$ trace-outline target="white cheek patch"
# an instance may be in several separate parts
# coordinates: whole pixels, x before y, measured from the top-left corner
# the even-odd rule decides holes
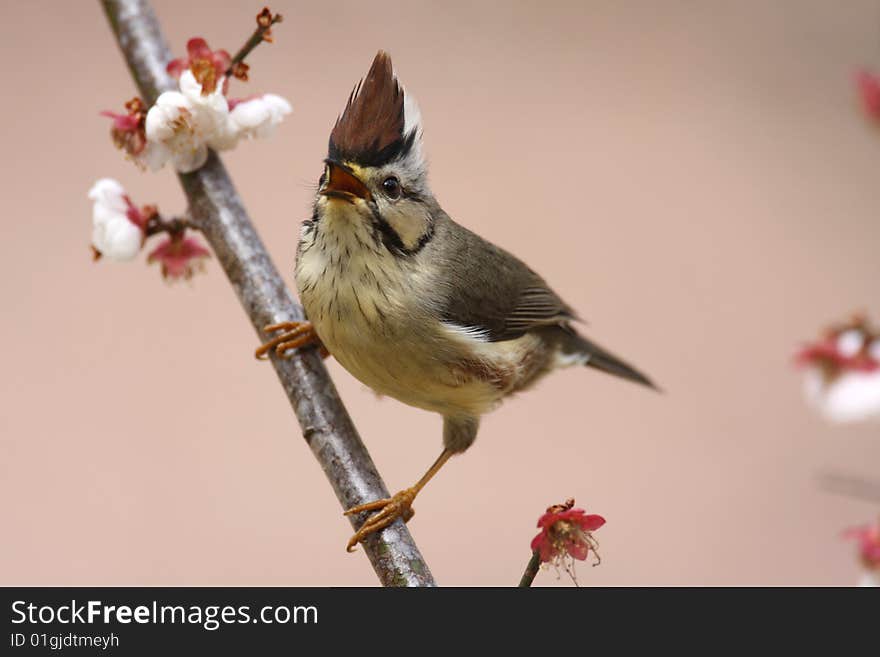
[[[415,250],[430,227],[431,217],[425,210],[423,205],[407,199],[401,199],[397,204],[385,206],[381,209],[383,217],[398,236],[406,249]]]

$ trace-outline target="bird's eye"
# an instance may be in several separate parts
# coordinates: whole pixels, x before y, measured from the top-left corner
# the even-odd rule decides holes
[[[396,199],[400,197],[401,189],[399,180],[394,176],[389,176],[382,183],[382,187],[385,194],[392,199]]]

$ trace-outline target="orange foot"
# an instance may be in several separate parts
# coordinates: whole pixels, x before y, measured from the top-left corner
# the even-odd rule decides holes
[[[284,332],[264,343],[254,352],[257,359],[264,360],[268,358],[268,353],[274,349],[275,353],[282,357],[287,358],[293,355],[285,353],[289,350],[296,349],[312,345],[318,346],[320,355],[324,358],[330,355],[320,340],[311,323],[307,321],[303,322],[284,322],[276,324],[268,325],[262,330],[266,333],[272,333],[278,331]]]
[[[352,552],[356,544],[363,541],[366,537],[385,528],[391,524],[398,518],[403,518],[404,522],[408,522],[414,515],[414,511],[411,506],[418,492],[418,488],[412,487],[399,492],[392,497],[370,502],[353,507],[345,511],[343,515],[352,515],[367,511],[379,511],[367,519],[361,527],[349,540],[346,548],[347,552]]]

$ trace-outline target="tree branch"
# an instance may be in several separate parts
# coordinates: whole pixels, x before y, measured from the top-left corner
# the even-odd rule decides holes
[[[539,550],[534,550],[527,565],[518,587],[531,587],[532,584],[540,568],[541,562]]]
[[[212,153],[205,165],[194,173],[178,175],[194,216],[235,290],[252,324],[263,339],[262,327],[274,322],[304,320],[303,311],[293,300],[258,236],[226,171],[218,157]],[[307,350],[287,361],[271,355],[274,367],[302,428],[305,439],[326,474],[343,508],[390,496],[340,399],[317,352]],[[177,87],[165,70],[172,57],[154,13],[147,0],[101,0],[120,47],[145,102],[150,106],[161,91]],[[405,525],[399,520],[378,535],[372,536],[362,545],[384,586],[432,586],[434,582],[429,570]],[[251,366],[249,349],[241,346],[242,366]],[[365,520],[363,516],[352,519],[352,526],[358,526]],[[340,557],[345,552],[340,544]]]

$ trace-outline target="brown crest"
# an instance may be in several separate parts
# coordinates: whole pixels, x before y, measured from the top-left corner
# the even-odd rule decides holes
[[[347,160],[370,166],[381,165],[405,153],[412,145],[415,134],[404,135],[405,120],[404,111],[404,92],[394,75],[391,59],[386,52],[379,50],[367,75],[352,91],[344,111],[337,121],[330,136],[329,153],[331,159]]]

